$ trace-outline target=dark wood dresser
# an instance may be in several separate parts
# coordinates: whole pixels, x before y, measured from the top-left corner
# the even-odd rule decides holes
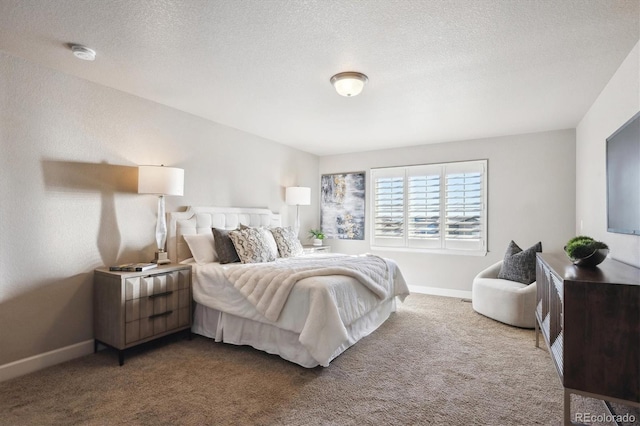
[[[570,407],[570,397],[572,393],[640,407],[640,269],[608,258],[596,268],[576,267],[562,254],[538,253],[537,266],[536,346],[538,346],[538,334],[542,332],[561,381],[565,389],[564,406],[564,424],[571,424]]]

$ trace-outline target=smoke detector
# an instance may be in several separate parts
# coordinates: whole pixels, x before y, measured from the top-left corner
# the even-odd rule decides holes
[[[76,44],[70,46],[73,53],[77,58],[88,61],[94,61],[96,57],[96,52],[90,48],[80,45],[74,45]]]

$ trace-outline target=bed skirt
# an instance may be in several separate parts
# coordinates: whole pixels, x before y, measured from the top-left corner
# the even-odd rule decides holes
[[[346,327],[348,336],[348,340],[338,347],[328,360],[317,360],[312,355],[299,341],[299,333],[281,329],[276,326],[243,318],[219,311],[196,303],[192,328],[193,333],[213,339],[217,342],[222,342],[237,345],[247,345],[270,354],[275,354],[284,359],[310,369],[319,365],[327,367],[331,361],[359,340],[373,332],[385,322],[396,309],[395,296],[380,303],[377,307]]]

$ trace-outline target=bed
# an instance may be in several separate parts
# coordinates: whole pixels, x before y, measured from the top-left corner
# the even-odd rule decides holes
[[[254,208],[190,207],[184,212],[169,213],[167,248],[171,261],[193,265],[193,279],[194,317],[192,332],[221,342],[238,345],[247,345],[308,368],[327,365],[348,348],[383,324],[396,309],[396,299],[403,300],[410,292],[395,261],[370,255],[352,256],[337,254],[312,254],[278,259],[269,262],[253,263],[221,263],[191,251],[187,239],[196,252],[201,252],[193,244],[194,239],[203,240],[213,234],[211,230],[233,230],[241,226],[245,229],[282,230],[280,216],[267,209]]]

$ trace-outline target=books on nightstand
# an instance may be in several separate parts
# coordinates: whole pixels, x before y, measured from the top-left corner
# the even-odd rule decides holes
[[[130,263],[114,266],[110,266],[109,269],[111,271],[118,271],[137,272],[144,271],[155,268],[158,266],[156,263]]]

